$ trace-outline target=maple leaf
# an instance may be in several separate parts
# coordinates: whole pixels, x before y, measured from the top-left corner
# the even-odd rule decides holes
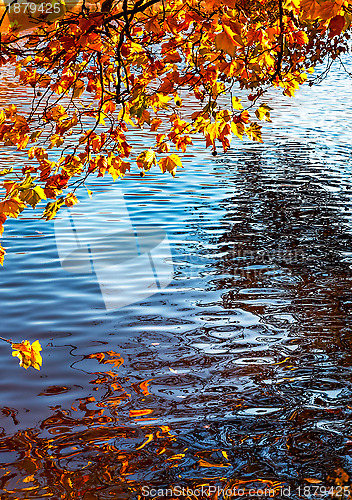
[[[337,15],[330,20],[329,25],[329,37],[333,38],[332,37],[340,35],[344,27],[345,23],[345,19],[342,15]]]
[[[247,134],[250,139],[259,142],[263,142],[262,140],[261,127],[260,125],[254,122],[252,123],[251,123],[249,127],[245,129],[246,134]]]
[[[152,149],[148,149],[140,154],[137,158],[137,164],[139,168],[148,171],[154,165],[156,165],[156,157],[155,153]]]
[[[47,220],[51,220],[55,216],[57,212],[65,202],[63,197],[58,198],[60,199],[53,201],[55,202],[49,202],[46,206],[46,207],[43,213],[43,217]]]
[[[235,57],[236,47],[243,47],[234,37],[235,33],[227,26],[223,26],[223,32],[222,32],[215,36],[215,45],[218,50],[222,50],[226,53],[230,55],[231,57]]]
[[[235,96],[233,96],[232,99],[232,106],[234,110],[238,110],[243,109],[243,107],[241,103],[241,100]]]
[[[171,155],[164,158],[161,158],[158,162],[161,170],[164,174],[166,171],[170,172],[173,177],[175,176],[176,172],[178,166],[182,168],[182,164],[181,160],[178,155],[174,154],[171,154]]]
[[[307,35],[304,31],[298,31],[300,32],[295,32],[293,33],[293,37],[295,41],[297,44],[302,46],[308,43],[309,41],[309,39]]]
[[[256,115],[259,120],[261,120],[271,122],[270,115],[270,110],[272,110],[273,109],[264,103],[262,104],[261,104],[255,112]]]
[[[74,193],[70,193],[66,195],[65,200],[65,205],[69,207],[71,207],[79,202],[75,194]]]
[[[31,344],[28,340],[26,340],[19,343],[11,343],[13,351],[12,356],[20,358],[19,364],[26,369],[31,366],[39,371],[42,364],[42,358],[39,352],[42,350],[39,340],[36,341]]]
[[[20,212],[24,209],[26,205],[17,197],[12,197],[12,198],[0,202],[0,215],[3,215],[14,218],[17,218]]]
[[[162,120],[158,118],[155,118],[151,121],[150,126],[151,126],[150,130],[152,131],[156,131],[161,124],[162,124]]]

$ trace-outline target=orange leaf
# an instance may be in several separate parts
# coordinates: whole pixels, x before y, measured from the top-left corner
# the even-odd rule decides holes
[[[24,209],[26,205],[19,199],[16,197],[14,197],[7,200],[1,201],[0,204],[0,214],[10,217],[17,218],[20,212]]]
[[[4,229],[3,225],[7,218],[6,215],[2,214],[0,214],[0,235],[2,235],[4,230]]]
[[[342,31],[344,27],[345,23],[345,19],[342,15],[337,15],[331,19],[329,23],[329,37],[333,37],[339,35]]]
[[[161,170],[164,174],[166,171],[170,172],[173,177],[175,176],[176,172],[178,166],[182,167],[182,163],[179,157],[175,154],[171,154],[171,155],[165,158],[161,158],[158,162]]]
[[[233,57],[235,56],[236,47],[241,47],[241,44],[236,41],[234,37],[234,34],[229,27],[225,26],[223,28],[223,32],[215,36],[215,45],[218,50],[222,50],[226,53]]]
[[[1,246],[1,243],[0,246],[0,265],[3,266],[4,258],[4,257],[6,253],[5,249]]]
[[[154,118],[151,122],[151,126],[150,130],[152,131],[156,131],[162,122],[162,120],[158,118]]]
[[[304,31],[301,31],[293,33],[293,37],[295,41],[297,44],[302,46],[308,43],[309,39],[307,35]]]
[[[70,207],[78,203],[78,200],[75,194],[71,193],[70,193],[66,195],[65,202],[66,206]]]

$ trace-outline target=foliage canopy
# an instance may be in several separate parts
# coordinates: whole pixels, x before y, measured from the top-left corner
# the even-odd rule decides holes
[[[0,110],[0,141],[4,146],[28,151],[29,163],[15,171],[11,166],[0,172],[3,179],[3,196],[0,202],[0,232],[7,217],[17,217],[28,206],[35,208],[43,200],[47,200],[43,215],[47,219],[53,218],[59,209],[77,203],[76,190],[92,175],[103,177],[108,173],[115,180],[124,176],[130,169],[132,162],[136,162],[142,176],[154,166],[173,175],[182,164],[179,152],[184,153],[196,134],[204,137],[206,146],[212,149],[214,154],[219,143],[225,152],[229,147],[232,136],[262,142],[260,121],[270,121],[270,108],[265,101],[265,92],[272,87],[281,87],[285,96],[292,96],[318,63],[328,55],[332,61],[347,50],[352,13],[349,0],[165,0],[105,0],[96,4],[84,2],[71,7],[60,2],[60,14],[44,11],[39,1],[29,23],[24,11],[11,10],[16,1],[7,5],[2,20],[0,66],[14,66],[19,83],[33,90],[32,100],[24,110],[12,102]],[[155,142],[148,150],[136,152],[128,138],[128,130],[144,128],[154,132]],[[193,113],[189,117],[182,102],[192,98]],[[245,108],[237,94],[246,93],[249,105]],[[0,260],[2,264],[5,251],[0,247]],[[230,95],[231,99],[226,107],[224,96]],[[23,31],[37,22],[38,27]]]

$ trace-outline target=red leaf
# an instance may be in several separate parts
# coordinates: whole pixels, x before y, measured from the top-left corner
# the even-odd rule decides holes
[[[337,15],[331,19],[329,23],[329,37],[332,38],[335,36],[340,35],[344,27],[345,23],[345,19],[342,15]]]

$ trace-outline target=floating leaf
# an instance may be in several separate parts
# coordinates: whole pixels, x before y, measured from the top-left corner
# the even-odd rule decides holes
[[[11,356],[18,357],[20,361],[19,364],[26,369],[31,366],[39,371],[42,364],[42,358],[40,352],[42,349],[40,344],[38,340],[32,344],[27,340],[20,343],[12,343],[12,348],[14,351]]]

